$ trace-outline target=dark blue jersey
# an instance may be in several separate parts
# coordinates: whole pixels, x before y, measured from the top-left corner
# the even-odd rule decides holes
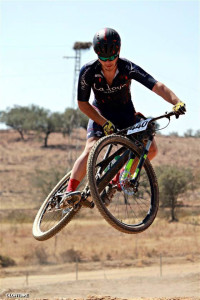
[[[100,62],[97,60],[90,62],[82,67],[79,77],[78,90],[78,100],[85,102],[89,101],[91,90],[92,89],[94,93],[94,100],[92,104],[99,109],[102,115],[106,118],[110,120],[115,124],[119,123],[123,120],[123,127],[130,123],[129,118],[132,120],[135,110],[131,97],[131,90],[130,92],[131,80],[133,79],[139,82],[149,89],[152,89],[157,81],[150,75],[140,67],[128,60],[119,58],[117,62],[117,70],[115,76],[113,80],[112,85],[109,85],[106,80],[103,73]]]

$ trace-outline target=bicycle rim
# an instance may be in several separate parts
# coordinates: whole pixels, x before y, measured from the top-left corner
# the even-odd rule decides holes
[[[46,240],[50,238],[60,231],[66,224],[68,224],[80,208],[79,207],[76,211],[71,207],[69,207],[65,209],[57,209],[59,210],[54,209],[50,210],[50,201],[55,198],[58,193],[61,193],[65,191],[67,187],[71,172],[67,173],[54,188],[45,200],[39,210],[35,218],[32,231],[34,238],[40,241]]]
[[[151,225],[156,216],[159,203],[158,190],[158,186],[156,177],[152,167],[148,159],[146,160],[139,179],[137,192],[130,185],[130,180],[122,181],[124,180],[119,180],[118,188],[112,198],[110,196],[110,202],[105,204],[105,199],[103,199],[103,193],[105,193],[105,189],[102,191],[98,191],[98,181],[106,175],[104,170],[100,175],[99,172],[101,163],[109,146],[112,145],[112,149],[109,155],[110,157],[117,150],[122,148],[125,150],[121,153],[121,157],[126,150],[130,150],[135,156],[139,158],[141,154],[140,150],[127,138],[119,136],[110,136],[108,137],[104,137],[97,142],[91,152],[88,161],[88,178],[92,197],[96,204],[100,212],[103,216],[112,226],[121,231],[127,233],[138,233],[143,231]],[[123,168],[119,171],[122,179]]]

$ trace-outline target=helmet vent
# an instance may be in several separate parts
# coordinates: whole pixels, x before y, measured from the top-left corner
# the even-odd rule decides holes
[[[114,45],[111,45],[110,48],[110,53],[114,53],[113,52]],[[115,51],[114,50],[114,52],[115,52]]]
[[[99,49],[100,53],[103,53],[104,52],[104,48],[101,47],[101,45],[99,45]]]
[[[106,58],[114,55],[119,52],[121,44],[121,40],[119,35],[114,29],[110,28],[104,28],[96,33],[93,39],[93,46],[94,50],[99,56],[106,57]]]

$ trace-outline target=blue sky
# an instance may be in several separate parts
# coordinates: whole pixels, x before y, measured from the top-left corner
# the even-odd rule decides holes
[[[73,44],[77,41],[92,41],[95,32],[104,27],[113,27],[120,33],[122,41],[121,55],[139,65],[157,79],[167,85],[187,106],[187,114],[178,120],[173,119],[168,128],[162,131],[163,135],[176,130],[181,136],[189,127],[195,131],[200,129],[200,103],[199,99],[200,93],[200,62],[199,58],[200,20],[199,16],[200,6],[199,1],[162,1],[125,0],[91,1],[17,1],[0,1],[1,16],[0,39],[0,53],[1,57],[0,64],[0,110],[17,105],[25,106],[34,104],[56,111],[64,112],[66,108],[72,106],[72,94],[74,75],[74,59],[64,59],[63,56],[74,56]],[[170,110],[172,106],[137,82],[133,81],[131,86],[133,101],[137,111],[141,111],[148,116],[156,116]],[[83,52],[81,56],[81,65],[97,58],[92,48]]]

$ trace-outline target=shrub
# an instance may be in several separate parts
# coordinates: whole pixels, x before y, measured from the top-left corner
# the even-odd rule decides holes
[[[62,260],[65,262],[81,262],[81,252],[77,251],[72,248],[67,250],[61,254]]]
[[[16,262],[11,258],[7,256],[0,255],[0,266],[3,267],[15,266],[16,264]]]
[[[36,247],[35,254],[39,262],[39,264],[43,265],[48,263],[48,256],[45,249],[41,247],[38,247],[37,249]]]
[[[195,187],[193,183],[194,180],[193,175],[190,169],[178,168],[174,166],[164,166],[156,168],[156,172],[158,179],[161,203],[163,207],[167,207],[170,208],[171,220],[169,221],[177,221],[177,216],[176,218],[175,210],[178,205],[178,199],[180,195],[184,194],[187,190],[191,188],[191,184],[192,185],[194,189]]]
[[[101,260],[99,255],[98,254],[94,254],[95,255],[92,255],[91,259],[93,260],[91,261],[97,262]]]
[[[36,169],[31,179],[32,184],[38,189],[41,195],[41,196],[46,197],[49,193],[66,173],[68,173],[68,170],[64,169],[62,166],[56,167],[58,166],[53,166],[48,169],[44,170]]]

